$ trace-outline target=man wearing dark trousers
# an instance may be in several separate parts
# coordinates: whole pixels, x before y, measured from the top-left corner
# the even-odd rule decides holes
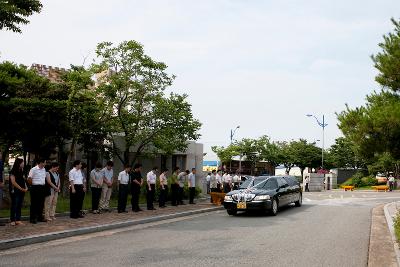
[[[147,187],[147,209],[150,210],[155,210],[154,205],[155,190],[156,180],[156,174],[158,169],[159,168],[155,167],[147,174],[147,184],[146,189]]]
[[[192,168],[192,172],[189,174],[188,179],[189,197],[189,204],[196,204],[194,203],[195,191],[195,181],[196,169],[194,168]]]
[[[143,210],[139,208],[139,199],[141,187],[143,183],[142,174],[141,175],[142,168],[142,164],[135,164],[134,167],[134,171],[133,171],[130,176],[131,188],[132,199],[131,197],[132,212],[138,212]]]
[[[82,211],[83,200],[84,198],[84,194],[86,190],[83,179],[83,174],[82,176],[81,168],[82,164],[80,160],[76,160],[73,164],[73,169],[71,169],[69,173],[70,191],[70,217],[75,219],[82,218],[84,217],[81,211]]]
[[[191,171],[187,170],[186,171],[179,173],[178,178],[179,187],[178,188],[178,204],[181,205],[185,205],[184,201],[183,203],[184,192],[184,188],[187,177],[190,172]]]
[[[160,184],[159,204],[160,209],[161,208],[165,208],[166,206],[165,204],[167,199],[168,191],[168,182],[167,177],[168,169],[164,169],[161,174],[159,178]]]
[[[37,159],[37,165],[31,169],[28,175],[28,183],[31,183],[30,194],[31,199],[30,214],[30,222],[35,225],[38,221],[45,222],[43,215],[44,203],[46,194],[45,189],[46,172],[45,167],[45,159]]]
[[[180,172],[180,171],[179,167],[175,167],[170,179],[171,187],[171,205],[173,206],[177,206],[178,204],[179,185],[178,180],[178,175]]]
[[[120,172],[118,176],[119,189],[118,198],[118,213],[123,213],[127,212],[126,210],[126,206],[129,188],[128,186],[129,182],[129,174],[131,169],[129,165],[125,165],[124,167],[124,171]]]

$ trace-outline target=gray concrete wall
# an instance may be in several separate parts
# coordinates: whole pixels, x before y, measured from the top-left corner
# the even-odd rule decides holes
[[[324,190],[324,174],[310,173],[311,174],[307,174],[310,178],[309,190],[312,192],[322,192],[320,191]],[[304,184],[304,180],[303,179],[303,184]],[[306,178],[302,178],[304,179]]]

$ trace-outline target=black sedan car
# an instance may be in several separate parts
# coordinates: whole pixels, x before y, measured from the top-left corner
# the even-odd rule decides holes
[[[226,195],[224,201],[224,207],[229,215],[236,215],[237,211],[256,210],[269,211],[272,215],[277,216],[278,208],[293,203],[299,208],[302,204],[302,191],[299,183],[295,177],[291,176],[271,176],[269,177],[264,177],[261,179],[257,179],[257,183],[250,183],[248,187],[233,191],[227,194]]]

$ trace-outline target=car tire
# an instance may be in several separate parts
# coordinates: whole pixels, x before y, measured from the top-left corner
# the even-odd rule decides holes
[[[270,215],[275,216],[277,215],[278,211],[278,202],[274,197],[271,204],[271,206]]]
[[[237,210],[230,210],[228,209],[227,211],[228,215],[234,216],[237,215]]]
[[[295,206],[297,207],[301,207],[302,205],[302,195],[303,194],[299,193],[299,200],[295,202]]]

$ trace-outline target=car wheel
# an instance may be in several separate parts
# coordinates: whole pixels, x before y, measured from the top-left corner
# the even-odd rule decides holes
[[[278,212],[278,201],[274,198],[272,201],[270,213],[272,216],[276,216]]]
[[[299,197],[298,201],[295,202],[295,206],[297,207],[301,207],[302,205],[302,195],[303,194],[299,193]]]
[[[227,210],[228,215],[234,216],[237,215],[237,210]]]

